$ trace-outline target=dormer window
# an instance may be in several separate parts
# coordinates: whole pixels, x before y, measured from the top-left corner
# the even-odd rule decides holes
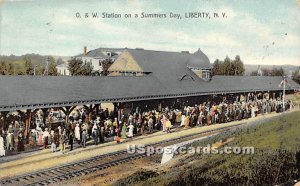
[[[198,77],[203,79],[206,80],[210,79],[211,77],[211,70],[209,69],[191,68],[189,69],[192,70]]]
[[[209,79],[210,77],[210,72],[206,71],[202,71],[202,78],[205,79]]]

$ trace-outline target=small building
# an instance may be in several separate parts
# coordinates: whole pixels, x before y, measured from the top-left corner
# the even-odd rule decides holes
[[[61,64],[56,66],[58,74],[61,75],[67,75],[67,76],[71,75],[69,69],[68,68],[68,64],[66,63]]]

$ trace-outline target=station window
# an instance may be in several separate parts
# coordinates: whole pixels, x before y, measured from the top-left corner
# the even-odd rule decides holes
[[[202,74],[202,78],[205,79],[209,79],[210,77],[210,76],[209,72],[205,71],[203,71]]]

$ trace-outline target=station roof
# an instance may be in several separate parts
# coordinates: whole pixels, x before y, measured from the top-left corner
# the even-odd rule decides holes
[[[278,86],[282,80],[282,77],[259,76],[214,76],[211,81],[206,81],[189,75],[185,75],[177,79],[168,79],[162,80],[153,74],[150,75],[137,77],[131,76],[125,77],[73,76],[0,76],[0,111],[11,111],[29,109],[69,106],[88,104],[94,104],[106,102],[125,102],[142,100],[170,98],[227,93],[266,91],[283,90]],[[300,90],[300,85],[291,80],[288,80],[287,90]]]

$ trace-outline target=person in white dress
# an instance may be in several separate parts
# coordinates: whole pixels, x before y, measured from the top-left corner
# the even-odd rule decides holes
[[[128,125],[129,130],[128,133],[128,137],[131,138],[133,137],[133,133],[134,127],[132,123],[130,123],[129,127]]]
[[[251,118],[255,118],[255,107],[253,105],[251,108]]]
[[[5,156],[6,154],[6,152],[4,146],[4,140],[2,136],[0,136],[0,156]]]
[[[80,135],[80,129],[79,124],[76,124],[75,131],[75,137],[78,143],[80,143],[81,140]]]
[[[185,122],[184,124],[185,119],[185,115],[183,113],[181,117],[181,122],[180,126],[185,126]]]

